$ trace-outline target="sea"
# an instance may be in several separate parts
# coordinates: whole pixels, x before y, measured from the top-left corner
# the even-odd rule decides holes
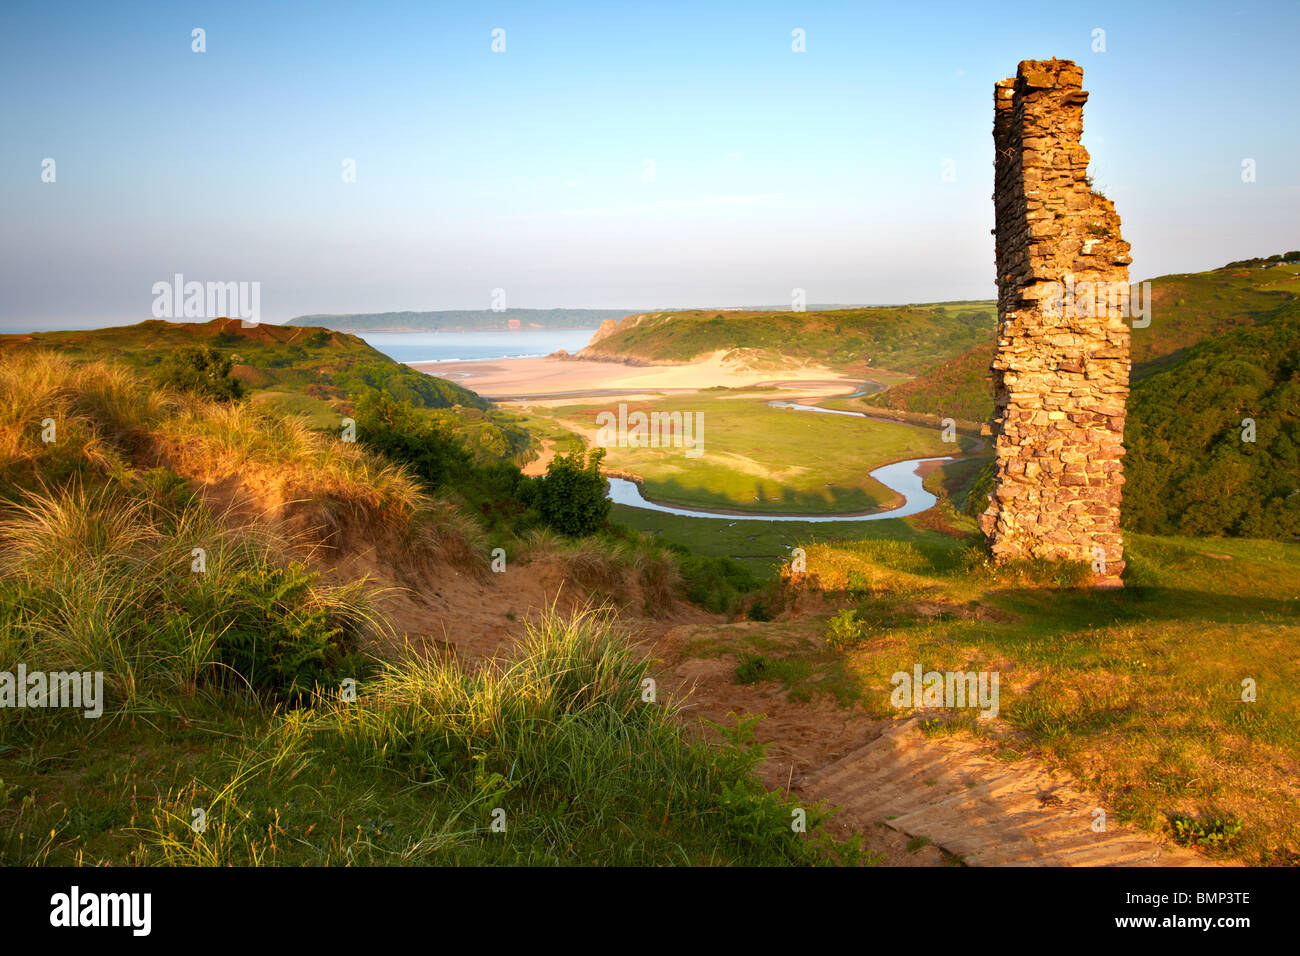
[[[470,361],[546,356],[560,349],[573,353],[584,347],[595,333],[596,329],[529,329],[525,330],[488,330],[413,332],[359,332],[355,333],[374,348],[397,361],[405,363]]]

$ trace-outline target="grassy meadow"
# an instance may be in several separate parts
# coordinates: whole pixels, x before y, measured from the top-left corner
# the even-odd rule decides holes
[[[688,458],[681,447],[609,447],[605,468],[642,479],[644,495],[656,502],[693,507],[788,514],[856,513],[892,507],[896,496],[868,474],[876,467],[903,459],[953,455],[955,446],[942,440],[939,429],[771,407],[768,400],[791,400],[791,394],[761,389],[710,389],[687,395],[676,394],[652,401],[640,400],[628,403],[628,411],[700,413],[704,425],[702,455]],[[533,416],[544,416],[594,442],[600,413],[618,413],[619,400],[609,399],[597,404],[579,404],[530,409]],[[957,448],[968,449],[972,440],[960,436]]]
[[[679,544],[700,555],[735,559],[748,567],[761,579],[774,579],[781,564],[788,560],[792,548],[815,542],[854,540],[926,541],[945,547],[950,541],[944,535],[921,526],[916,518],[887,519],[869,522],[776,522],[746,519],[700,519],[654,512],[617,504],[613,510],[613,519],[640,533],[651,535],[657,540]]]

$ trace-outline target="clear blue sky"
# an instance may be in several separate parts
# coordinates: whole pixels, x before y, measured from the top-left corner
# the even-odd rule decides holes
[[[1085,137],[1097,182],[1116,203],[1134,252],[1134,278],[1214,267],[1228,260],[1300,248],[1300,9],[1295,2],[1115,4],[819,3],[474,4],[390,3],[5,3],[0,14],[0,328],[110,324],[149,318],[153,283],[183,272],[188,279],[261,281],[264,322],[304,313],[489,307],[493,288],[504,288],[511,307],[641,307],[788,303],[796,286],[814,303],[925,301],[993,296],[991,89],[1024,58],[1074,58],[1085,68]],[[191,53],[192,28],[206,29],[207,53]],[[56,159],[57,182],[41,183],[41,161]],[[1242,159],[1256,160],[1257,182],[1241,182]],[[806,30],[806,53],[791,52],[792,29]],[[506,30],[506,52],[492,53],[492,29]],[[343,159],[355,159],[357,182],[342,182]],[[1094,28],[1105,29],[1106,52],[1092,52]],[[643,160],[654,160],[654,181],[643,180]]]

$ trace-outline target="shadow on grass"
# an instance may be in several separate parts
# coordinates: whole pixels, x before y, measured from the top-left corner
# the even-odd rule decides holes
[[[1268,597],[1258,594],[1225,594],[1195,589],[1152,586],[1139,586],[1111,591],[1099,590],[1036,588],[994,589],[983,599],[988,603],[1046,627],[1058,626],[1071,628],[1145,622],[1177,622],[1248,623],[1265,619],[1293,621],[1300,616],[1300,600]]]

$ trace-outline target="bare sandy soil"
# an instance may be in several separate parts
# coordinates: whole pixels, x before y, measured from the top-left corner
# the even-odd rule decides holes
[[[819,366],[752,367],[719,351],[708,360],[691,364],[642,366],[581,359],[536,358],[465,362],[413,363],[415,369],[456,382],[488,398],[594,394],[639,390],[696,390],[715,386],[738,387],[773,384],[797,386],[810,395],[830,395],[850,390],[860,382],[860,378]]]

